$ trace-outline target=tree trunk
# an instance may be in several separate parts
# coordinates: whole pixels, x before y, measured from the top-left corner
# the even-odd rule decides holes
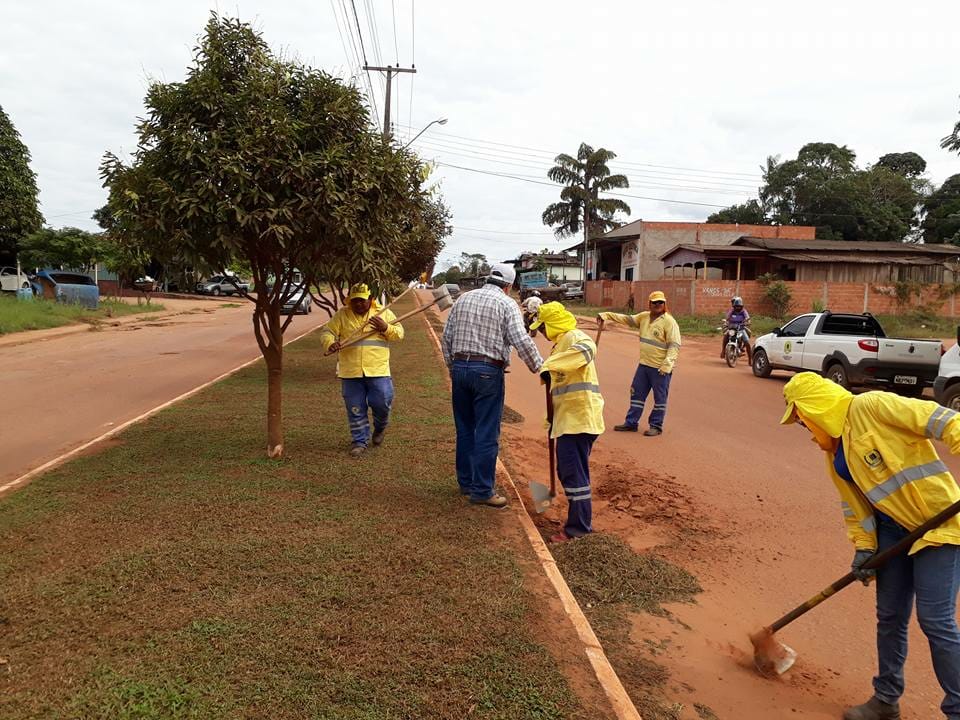
[[[268,332],[266,347],[262,349],[268,372],[267,436],[267,454],[269,458],[280,458],[283,454],[282,393],[283,367],[282,363],[283,345],[283,337],[278,306],[271,306],[266,313]]]

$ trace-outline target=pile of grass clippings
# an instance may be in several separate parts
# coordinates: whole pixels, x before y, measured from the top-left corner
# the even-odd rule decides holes
[[[558,566],[578,600],[592,605],[616,603],[625,603],[633,608],[653,613],[662,613],[661,604],[671,602],[691,602],[694,596],[702,590],[696,578],[685,570],[657,557],[636,553],[617,537],[602,533],[594,533],[583,538],[555,547],[554,553]]]

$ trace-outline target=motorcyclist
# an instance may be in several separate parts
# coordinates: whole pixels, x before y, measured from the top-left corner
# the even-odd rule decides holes
[[[745,335],[745,346],[748,362],[752,362],[752,349],[750,343],[750,337],[748,328],[750,320],[750,313],[745,309],[741,296],[735,296],[731,301],[731,309],[727,311],[723,328],[721,350],[720,356],[722,360],[725,356],[725,351],[727,340],[726,329],[741,327]]]

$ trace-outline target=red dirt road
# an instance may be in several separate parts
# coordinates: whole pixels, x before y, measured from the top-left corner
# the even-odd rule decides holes
[[[748,633],[773,620],[848,571],[853,549],[844,536],[839,500],[825,473],[823,455],[802,428],[777,424],[783,411],[782,386],[788,376],[756,379],[745,364],[731,370],[720,360],[717,340],[686,340],[673,381],[664,435],[657,438],[613,432],[613,425],[623,421],[637,354],[636,336],[607,330],[602,337],[598,359],[600,380],[606,402],[607,433],[596,443],[593,459],[595,528],[619,534],[637,549],[651,548],[695,573],[705,587],[696,604],[669,607],[678,621],[639,614],[633,629],[635,644],[671,670],[670,700],[687,704],[683,717],[697,718],[691,703],[705,703],[724,720],[770,720],[774,718],[839,718],[843,707],[869,698],[875,663],[873,589],[853,585],[777,635],[799,652],[800,661],[782,680],[766,680],[754,673]],[[522,424],[504,427],[504,454],[517,481],[547,480],[543,395],[538,379],[515,361],[507,381],[507,403],[526,418]],[[904,720],[928,720],[939,716],[941,693],[932,672],[927,645],[914,620],[903,710]],[[567,506],[561,495],[547,519],[558,519]],[[942,450],[953,473],[960,473],[960,461]],[[549,345],[541,337],[538,341],[545,356]]]
[[[0,349],[0,396],[4,401],[4,411],[0,416],[0,481],[1,485],[147,411],[261,354],[253,334],[250,305],[236,308],[210,308],[183,315],[141,321],[116,327]],[[322,323],[328,315],[315,310],[311,315],[296,317],[286,333],[288,339]]]

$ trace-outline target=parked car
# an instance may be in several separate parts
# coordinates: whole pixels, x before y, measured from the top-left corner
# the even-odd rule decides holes
[[[21,271],[18,278],[17,268],[13,267],[0,267],[0,291],[7,292],[16,292],[17,290],[30,287],[30,283],[27,274]]]
[[[312,313],[313,303],[309,293],[304,289],[297,290],[295,287],[292,291],[285,290],[284,295],[288,292],[291,294],[285,300],[281,308],[281,314],[307,314]]]
[[[827,312],[811,313],[798,316],[773,332],[759,337],[755,341],[752,366],[754,375],[767,378],[772,370],[815,371],[844,387],[871,386],[897,391],[906,395],[918,396],[933,383],[938,373],[943,347],[939,340],[920,340],[888,338],[878,322],[871,314],[844,314]]]
[[[238,277],[226,275],[216,275],[208,279],[197,283],[196,288],[196,292],[200,294],[207,294],[216,296],[223,295],[231,295],[235,294],[239,295],[245,292],[249,292],[249,284],[241,281]]]
[[[99,289],[97,284],[91,276],[81,273],[48,269],[44,269],[31,278],[31,285],[36,295],[59,302],[79,304],[90,309],[97,309],[99,301]]]
[[[569,283],[564,283],[563,286],[565,288],[564,293],[564,299],[570,300],[577,299],[583,299],[584,295],[583,284],[571,282]]]
[[[941,358],[937,377],[933,386],[934,399],[941,405],[960,412],[960,326],[957,331],[958,344],[951,347]]]
[[[447,290],[452,298],[455,299],[458,297],[461,292],[460,286],[456,284],[452,283],[448,283],[443,285]]]

